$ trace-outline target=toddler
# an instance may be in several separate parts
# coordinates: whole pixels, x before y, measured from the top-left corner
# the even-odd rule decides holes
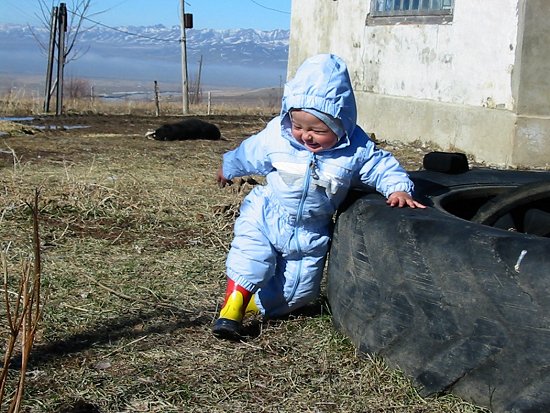
[[[254,188],[244,199],[234,229],[234,237],[226,261],[228,282],[224,302],[220,314],[213,327],[213,332],[217,337],[233,339],[239,338],[242,319],[247,311],[259,313],[267,317],[281,316],[307,304],[318,297],[322,275],[332,230],[334,213],[352,187],[368,185],[373,187],[387,198],[388,205],[398,207],[425,208],[412,198],[413,185],[406,172],[389,152],[377,148],[366,133],[356,123],[357,112],[354,94],[346,65],[339,57],[327,53],[308,58],[299,68],[294,78],[285,85],[280,115],[269,122],[265,129],[243,141],[236,149],[224,154],[222,166],[217,174],[217,181],[222,186],[230,184],[232,178],[249,175],[266,176],[266,184]]]

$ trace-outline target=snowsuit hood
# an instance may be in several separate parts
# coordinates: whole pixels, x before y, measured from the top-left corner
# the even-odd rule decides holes
[[[356,103],[347,67],[344,61],[336,55],[330,54],[321,54],[309,58],[299,67],[293,79],[285,85],[280,116],[283,137],[293,141],[290,129],[291,125],[289,113],[292,109],[303,109],[308,108],[320,111],[340,120],[346,133],[340,140],[335,148],[339,148],[349,145],[349,137],[351,137],[356,126],[357,114]]]

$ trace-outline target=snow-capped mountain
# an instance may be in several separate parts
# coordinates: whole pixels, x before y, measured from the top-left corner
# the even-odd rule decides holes
[[[167,27],[162,25],[148,26],[127,26],[112,28],[97,25],[81,30],[73,52],[73,57],[79,57],[66,66],[77,72],[76,76],[95,77],[111,77],[123,75],[127,77],[148,79],[164,77],[168,80],[176,80],[180,72],[177,65],[181,65],[181,32],[179,26]],[[279,78],[285,73],[288,55],[289,30],[262,31],[251,29],[223,30],[201,29],[186,29],[186,44],[188,67],[191,77],[198,69],[198,62],[202,59],[202,76],[208,80],[208,75],[221,82],[226,77],[235,79],[239,76],[232,73],[230,68],[243,68],[242,78],[251,80],[251,70],[265,78],[270,72],[271,79],[263,81],[272,84],[278,84]],[[44,27],[29,27],[24,25],[0,24],[0,59],[6,63],[0,72],[9,73],[39,73],[43,72],[47,46],[49,39],[49,30]],[[69,30],[67,37],[72,36]]]

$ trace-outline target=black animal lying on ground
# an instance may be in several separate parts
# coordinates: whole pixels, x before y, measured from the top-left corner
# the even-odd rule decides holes
[[[146,137],[150,139],[165,141],[184,140],[195,140],[199,139],[212,140],[221,140],[221,135],[217,126],[211,123],[195,118],[189,118],[176,123],[163,125],[154,131],[147,132]]]

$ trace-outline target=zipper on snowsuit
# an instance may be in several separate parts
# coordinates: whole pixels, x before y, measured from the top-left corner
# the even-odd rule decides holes
[[[318,179],[318,176],[315,170],[317,168],[316,157],[315,153],[312,153],[310,157],[309,166],[306,171],[306,174],[304,178],[304,184],[302,194],[298,208],[294,230],[294,237],[296,244],[296,248],[300,256],[302,255],[302,250],[299,242],[298,233],[298,228],[302,220],[303,211],[305,203],[311,182],[311,178]],[[300,261],[300,265],[297,272],[292,290],[290,295],[288,299],[290,301],[294,296],[301,279],[302,261]]]

